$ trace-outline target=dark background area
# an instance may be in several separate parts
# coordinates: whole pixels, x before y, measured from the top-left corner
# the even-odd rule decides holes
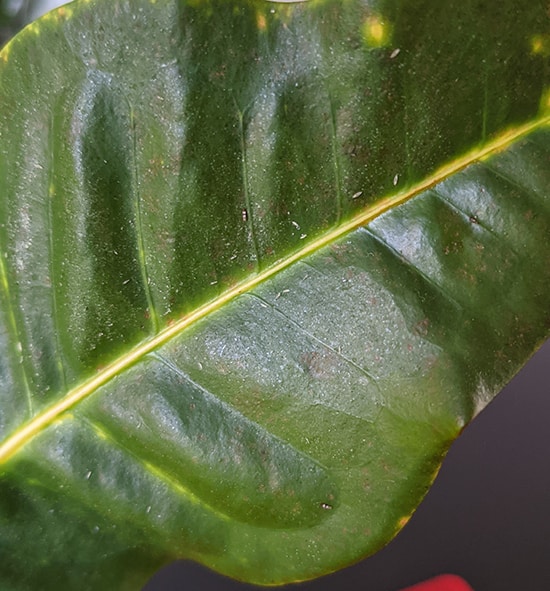
[[[539,351],[530,362],[476,420],[465,431],[452,447],[432,488],[406,527],[385,549],[356,565],[313,582],[279,588],[300,591],[333,591],[338,589],[370,591],[394,591],[443,572],[460,574],[478,591],[550,591],[550,399],[547,385],[550,377],[550,340]],[[143,591],[242,591],[260,588],[234,582],[192,563],[181,561],[167,567],[155,575]],[[62,2],[54,0],[0,0],[0,46],[26,22],[36,16],[41,5]]]
[[[50,8],[51,0],[0,0],[0,47],[6,42],[21,28],[41,12]]]
[[[514,379],[470,425],[453,445],[430,492],[401,533],[382,551],[356,565],[312,582],[277,588],[298,591],[394,591],[441,573],[450,572],[464,577],[476,591],[550,591],[550,401],[548,383],[550,375],[550,341],[548,341]],[[231,581],[193,563],[180,561],[163,569],[145,586],[144,591],[248,591],[260,588]]]

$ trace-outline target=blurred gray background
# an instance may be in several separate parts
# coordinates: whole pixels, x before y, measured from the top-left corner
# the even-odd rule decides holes
[[[313,591],[333,591],[343,589],[350,591],[394,591],[441,573],[449,572],[461,575],[478,591],[550,591],[550,395],[550,340],[539,351],[511,383],[467,429],[452,447],[433,487],[411,520],[397,538],[378,554],[340,572],[312,582],[280,588]],[[162,569],[142,591],[241,591],[259,588],[228,580],[192,563],[181,561]],[[45,12],[65,3],[61,0],[0,0],[0,46],[21,27]]]
[[[65,0],[0,0],[0,47],[14,34],[27,23],[37,18],[48,11],[68,2]]]

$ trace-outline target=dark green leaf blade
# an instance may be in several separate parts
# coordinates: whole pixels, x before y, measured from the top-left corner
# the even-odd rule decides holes
[[[233,576],[262,583],[298,580],[333,570],[379,548],[402,526],[428,487],[449,444],[549,334],[549,137],[545,115],[545,55],[535,46],[546,22],[543,7],[518,11],[511,2],[498,21],[463,3],[455,7],[468,35],[450,25],[439,27],[437,9],[405,2],[369,6],[320,2],[292,6],[258,3],[102,2],[75,4],[34,25],[2,52],[1,99],[20,117],[1,115],[2,241],[2,416],[1,554],[11,557],[0,570],[3,584],[19,589],[59,587],[54,571],[64,569],[63,587],[77,586],[69,563],[94,573],[89,588],[130,585],[143,573],[174,557],[191,557]],[[483,59],[495,66],[484,70],[482,94],[470,70]],[[390,210],[363,227],[390,193],[395,193]],[[496,139],[515,124],[515,142]],[[461,172],[462,167],[487,151],[488,159]],[[407,200],[440,179],[437,186]]]

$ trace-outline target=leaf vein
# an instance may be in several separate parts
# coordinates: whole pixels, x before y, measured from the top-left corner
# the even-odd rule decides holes
[[[144,472],[159,480],[179,496],[183,496],[196,505],[202,506],[219,517],[225,520],[229,520],[228,516],[210,505],[196,495],[181,482],[171,476],[164,470],[150,462],[145,460],[139,455],[123,444],[107,429],[102,425],[88,417],[81,417],[81,420],[89,425],[100,438],[109,442],[109,445],[114,447],[126,454],[142,468]]]
[[[332,157],[334,170],[335,182],[336,215],[336,225],[340,224],[342,219],[343,211],[342,186],[342,178],[341,167],[338,155],[337,126],[336,110],[332,96],[331,96],[329,92],[330,112],[331,142],[332,144]]]
[[[374,229],[370,227],[365,227],[360,229],[365,232],[370,236],[411,269],[427,283],[433,287],[450,302],[463,311],[464,306],[457,300],[454,297],[446,288],[441,285],[433,278],[428,275],[423,271],[412,261],[388,242],[380,235],[376,233]]]
[[[4,254],[0,252],[0,282],[5,298],[7,315],[9,328],[15,337],[12,341],[16,359],[18,359],[24,391],[28,409],[29,417],[33,417],[34,412],[33,407],[32,394],[27,373],[25,359],[23,353],[21,338],[16,318],[10,289],[7,274]]]
[[[510,130],[479,149],[457,158],[443,166],[427,178],[407,190],[381,198],[378,202],[357,213],[354,217],[305,245],[299,250],[223,293],[141,343],[71,391],[23,425],[0,445],[0,464],[6,462],[39,433],[71,408],[79,403],[122,372],[181,333],[191,325],[220,308],[224,305],[307,256],[330,244],[354,230],[361,228],[366,224],[387,211],[407,201],[469,165],[494,153],[501,151],[520,138],[550,123],[550,115],[544,115],[516,128]],[[8,287],[3,259],[0,255],[0,281]]]
[[[134,109],[128,101],[131,128],[132,172],[132,190],[134,198],[133,206],[136,224],[136,233],[139,265],[143,287],[146,298],[148,310],[154,333],[158,333],[160,327],[159,316],[155,306],[151,289],[149,272],[148,271],[146,247],[143,226],[143,221],[140,186],[139,188],[139,181],[137,151],[136,122]]]
[[[59,308],[56,287],[57,283],[56,279],[55,260],[55,248],[53,230],[54,225],[53,202],[55,195],[54,177],[55,171],[54,165],[55,159],[54,144],[53,140],[54,134],[54,116],[52,115],[50,119],[49,138],[49,151],[50,158],[48,174],[48,193],[47,197],[48,209],[48,235],[49,259],[50,263],[49,267],[51,296],[52,316],[54,327],[56,346],[56,364],[64,390],[67,386],[65,365],[61,354],[62,350],[60,331]]]
[[[300,332],[327,350],[346,363],[354,368],[367,378],[375,387],[380,394],[380,388],[373,374],[372,374],[365,368],[361,366],[345,355],[340,351],[330,345],[320,338],[316,336],[301,325],[281,310],[274,304],[266,300],[257,294],[252,292],[248,292],[242,295],[256,299],[270,307],[274,312],[283,318],[291,325]]]
[[[497,240],[501,245],[506,247],[518,260],[519,258],[519,253],[510,245],[510,241],[505,241],[501,235],[482,221],[475,217],[475,223],[476,227],[485,232]],[[474,214],[467,212],[446,196],[434,188],[430,192],[443,203],[466,219],[466,220],[470,220]]]
[[[249,187],[249,180],[248,157],[246,144],[245,129],[244,114],[242,110],[238,108],[239,129],[241,148],[242,176],[242,180],[245,204],[245,208],[243,215],[248,228],[249,238],[252,247],[253,255],[255,262],[256,272],[260,271],[261,266],[260,262],[259,247],[254,225],[254,219],[255,217],[252,205]]]

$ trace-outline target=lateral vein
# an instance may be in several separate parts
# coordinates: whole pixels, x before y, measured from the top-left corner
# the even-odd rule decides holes
[[[143,225],[141,199],[138,177],[137,146],[135,113],[133,108],[128,101],[131,128],[133,180],[132,178],[134,197],[134,212],[136,223],[136,230],[138,254],[139,264],[143,286],[150,318],[154,331],[159,331],[159,320],[152,295],[148,270]]]
[[[27,408],[29,417],[33,417],[33,406],[32,395],[27,375],[26,366],[22,350],[22,342],[18,326],[13,307],[11,292],[9,288],[9,284],[4,259],[4,255],[0,255],[0,284],[5,297],[7,308],[7,320],[12,333],[16,340],[13,344],[19,363],[24,390],[27,403]],[[0,448],[0,464],[2,461],[2,445]]]

